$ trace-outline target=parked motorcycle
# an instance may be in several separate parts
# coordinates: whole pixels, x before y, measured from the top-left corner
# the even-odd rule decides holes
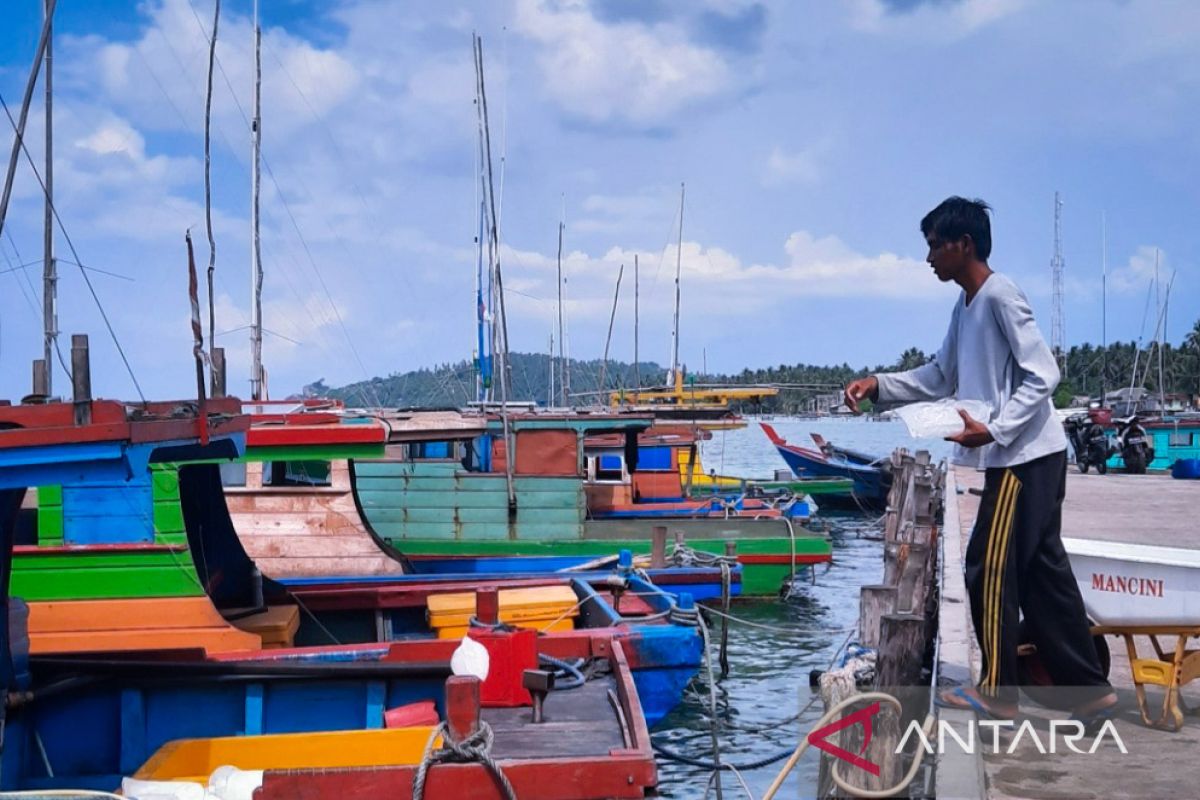
[[[1125,465],[1125,471],[1134,474],[1144,474],[1148,466],[1154,459],[1155,453],[1145,429],[1140,423],[1139,418],[1136,414],[1128,417],[1116,420],[1117,430],[1117,446]]]
[[[1065,431],[1074,451],[1076,463],[1081,473],[1086,474],[1091,466],[1095,467],[1098,473],[1105,474],[1107,470],[1107,459],[1115,452],[1103,427],[1092,413],[1080,413],[1067,418],[1064,422]]]

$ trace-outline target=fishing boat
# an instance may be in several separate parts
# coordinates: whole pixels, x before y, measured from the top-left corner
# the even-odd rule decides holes
[[[179,646],[198,647],[206,654],[298,645],[341,645],[447,635],[447,627],[430,623],[434,604],[447,602],[455,593],[469,600],[480,586],[499,591],[506,602],[521,609],[520,617],[505,620],[536,628],[551,620],[544,633],[552,638],[577,628],[603,638],[621,635],[634,662],[635,680],[643,689],[643,703],[652,725],[680,701],[684,687],[700,665],[700,639],[693,625],[672,623],[677,598],[634,575],[631,560],[616,571],[599,569],[561,574],[487,574],[328,576],[292,587],[277,583],[248,556],[226,510],[222,494],[220,463],[173,463],[157,470],[155,501],[160,517],[180,520],[187,542],[172,552],[176,567],[193,582],[191,596],[159,597],[151,589],[131,587],[123,597],[111,597],[103,573],[93,577],[88,560],[95,547],[76,546],[26,579],[34,581],[30,632],[36,653],[152,650]],[[139,502],[148,498],[124,491],[124,486],[95,487],[88,499],[99,508],[120,507],[137,517]],[[75,521],[52,507],[39,523],[43,535],[78,543]],[[334,436],[317,422],[324,449],[292,450],[283,445],[259,443],[269,457],[330,455]],[[675,591],[688,588],[687,579],[721,597],[721,570],[689,568]],[[123,550],[134,546],[139,533],[155,535],[147,503],[141,517],[122,526],[126,540],[110,542]],[[308,555],[341,548],[345,534],[310,534],[321,547],[308,547]],[[731,597],[739,591],[738,575],[728,575],[724,589]],[[367,439],[366,425],[349,425],[351,438]],[[73,585],[52,587],[46,577],[70,579]],[[287,460],[273,464],[307,464],[312,475],[314,461]],[[136,566],[137,553],[125,553],[127,565]]]
[[[0,671],[6,692],[6,741],[0,785],[4,790],[81,788],[113,791],[128,774],[154,778],[205,777],[204,752],[243,769],[299,766],[293,754],[322,752],[312,763],[324,766],[398,769],[420,757],[413,743],[429,737],[432,722],[456,710],[442,699],[455,639],[432,639],[334,648],[254,650],[218,655],[209,654],[200,639],[110,655],[107,645],[72,655],[38,649],[34,609],[11,597],[0,632]],[[586,784],[609,786],[617,769],[624,786],[643,792],[656,780],[641,707],[621,635],[557,637],[549,646],[533,634],[493,629],[470,635],[501,658],[492,660],[497,682],[466,680],[493,710],[465,709],[486,720],[490,717],[510,749],[492,752],[525,797],[536,796],[534,776],[570,772]],[[22,498],[30,485],[62,485],[64,521],[78,520],[80,489],[107,493],[128,483],[149,501],[143,476],[149,463],[236,455],[243,416],[214,416],[213,405],[198,415],[185,404],[127,406],[100,401],[0,408],[1,581],[8,586]],[[581,732],[594,728],[601,743],[614,738],[625,747],[590,744],[572,753],[551,745],[521,710],[532,697],[517,666],[551,650],[562,658],[603,662],[603,668],[578,693],[552,691],[542,705],[548,718],[572,719]],[[487,774],[469,767],[432,770],[449,797]],[[118,527],[149,520],[148,509],[116,521]],[[567,782],[565,797],[623,796],[573,791]],[[112,529],[93,520],[93,534],[99,536]],[[109,619],[109,629],[129,626],[130,620]],[[186,474],[181,478],[185,499],[191,482]],[[196,427],[205,444],[196,447]],[[331,790],[319,797],[346,796]],[[512,660],[522,647],[525,660]]]
[[[253,423],[247,435],[247,453],[238,463],[221,468],[225,499],[239,540],[263,574],[285,583],[298,578],[310,583],[324,580],[345,584],[381,576],[415,575],[444,576],[486,575],[496,580],[503,576],[525,579],[558,571],[603,571],[617,563],[618,549],[611,550],[607,560],[588,569],[586,556],[514,557],[505,558],[460,556],[443,559],[413,559],[376,535],[363,520],[351,480],[351,460],[383,457],[388,428],[375,416],[345,412],[340,403],[310,400],[301,402],[251,403]],[[640,562],[654,585],[689,592],[696,601],[719,598],[724,589],[720,570],[674,566],[660,570]],[[465,416],[455,413],[433,412],[419,415],[423,428],[477,431]],[[732,592],[740,595],[741,570],[734,570]],[[408,444],[437,453],[437,445],[413,440]]]
[[[849,478],[828,477],[824,478],[796,478],[790,470],[778,470],[772,478],[744,477],[719,474],[715,470],[706,470],[698,450],[694,454],[690,451],[679,452],[679,470],[685,485],[690,483],[690,495],[699,496],[707,493],[758,492],[769,495],[785,493],[801,497],[821,498],[826,496],[839,497],[849,497],[853,489],[853,480]]]
[[[862,453],[833,446],[814,433],[813,437],[819,449],[814,450],[790,444],[768,423],[759,423],[762,429],[793,473],[800,478],[830,476],[842,478],[850,478],[853,482],[853,498],[864,505],[877,506],[885,504],[891,481],[886,462]]]
[[[524,556],[603,558],[623,549],[642,556],[651,552],[651,529],[660,524],[681,535],[686,546],[675,549],[681,561],[716,563],[727,555],[726,542],[736,543],[736,563],[743,565],[742,594],[771,595],[806,564],[827,562],[832,556],[828,537],[796,525],[780,514],[763,513],[761,519],[717,513],[700,517],[595,519],[589,513],[589,463],[585,441],[594,436],[623,437],[624,447],[637,449],[637,436],[654,422],[649,416],[628,414],[514,412],[506,415],[480,414],[472,418],[478,429],[439,427],[417,413],[386,418],[391,431],[386,459],[351,461],[351,479],[367,526],[379,537],[406,556],[419,573],[423,559]],[[678,487],[677,470],[671,473]]]
[[[587,437],[584,442],[587,473],[588,514],[591,519],[703,518],[756,519],[783,517],[802,523],[812,515],[812,504],[806,496],[777,494],[772,496],[747,492],[718,493],[710,491],[706,497],[695,498],[690,495],[689,475],[680,465],[695,454],[699,440],[710,435],[707,431],[686,427],[656,426],[638,435],[636,460],[628,460],[624,436],[606,435]]]

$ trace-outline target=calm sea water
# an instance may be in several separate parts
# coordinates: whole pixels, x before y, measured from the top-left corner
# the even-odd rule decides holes
[[[844,631],[857,623],[859,586],[878,582],[882,576],[882,554],[875,517],[859,513],[822,514],[834,540],[834,562],[817,568],[814,582],[807,584],[788,601],[764,600],[736,601],[732,612],[740,618],[786,630],[766,630],[733,623],[729,636],[730,676],[718,680],[717,694],[722,760],[731,764],[747,763],[796,746],[802,732],[806,733],[823,711],[819,699],[797,720],[790,721],[815,695],[809,688],[809,670],[825,670],[847,638]],[[913,440],[900,422],[872,422],[862,418],[807,420],[776,418],[769,422],[792,443],[811,446],[810,431],[840,445],[882,455],[898,447],[929,450],[937,459],[948,455],[949,447],[940,440]],[[767,477],[786,466],[754,420],[745,430],[718,432],[700,448],[705,469],[738,476]],[[694,682],[683,704],[651,732],[655,740],[672,749],[707,761],[711,756],[708,684],[702,678]],[[665,799],[698,800],[704,797],[709,771],[660,758],[660,792]],[[784,798],[812,797],[815,792],[818,764],[814,751],[806,754],[779,795]],[[741,773],[756,798],[766,791],[783,762]],[[727,773],[722,779],[726,798],[746,797],[735,777]]]

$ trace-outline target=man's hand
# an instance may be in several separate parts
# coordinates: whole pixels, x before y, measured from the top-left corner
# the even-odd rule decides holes
[[[878,399],[878,380],[873,375],[869,377],[852,381],[844,390],[844,402],[855,413],[859,412],[859,402],[865,398],[874,401]]]
[[[985,424],[974,419],[964,410],[960,409],[958,411],[964,422],[964,430],[957,435],[946,437],[946,441],[951,441],[967,448],[975,448],[994,442],[992,435]]]

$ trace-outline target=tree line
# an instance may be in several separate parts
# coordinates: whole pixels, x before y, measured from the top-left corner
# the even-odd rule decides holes
[[[1076,395],[1099,397],[1102,391],[1112,391],[1132,385],[1157,393],[1200,395],[1200,319],[1179,345],[1165,344],[1161,350],[1161,382],[1157,346],[1118,341],[1105,347],[1083,344],[1072,346],[1061,358],[1063,377],[1055,396],[1056,405],[1065,406]],[[856,368],[846,364],[827,366],[798,363],[750,369],[728,374],[686,373],[689,384],[776,385],[783,387],[778,395],[737,409],[745,412],[792,413],[805,410],[814,396],[837,394],[847,382],[871,373],[911,369],[928,362],[933,356],[910,346],[893,363]],[[303,395],[338,398],[353,406],[412,407],[460,407],[476,399],[477,368],[473,361],[462,360],[331,388],[322,378],[304,387]],[[638,367],[619,361],[582,360],[568,360],[571,403],[580,405],[597,403],[601,397],[600,376],[603,371],[605,390],[635,389],[638,374],[643,388],[665,384],[667,369],[654,362],[641,362]],[[546,354],[512,353],[509,357],[509,398],[546,404],[551,388],[551,368],[555,369],[553,405],[561,401],[560,365]]]

